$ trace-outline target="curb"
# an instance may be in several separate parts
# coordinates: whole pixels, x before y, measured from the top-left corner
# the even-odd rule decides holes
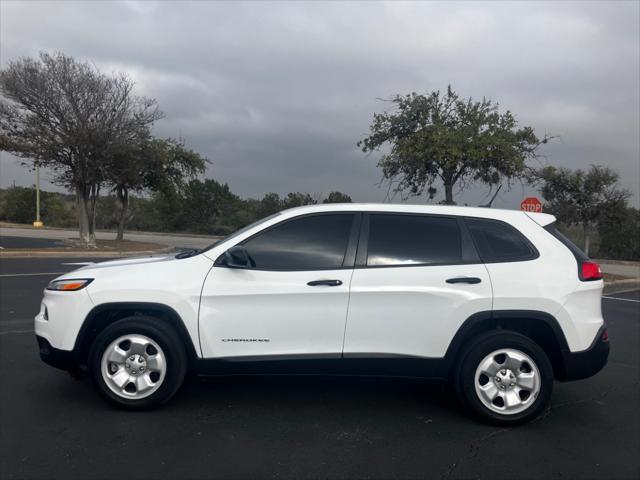
[[[82,251],[75,250],[71,251],[47,251],[47,249],[38,250],[16,251],[0,250],[0,258],[58,258],[81,257],[87,258],[100,257],[108,258],[119,257],[130,257],[155,255],[169,253],[177,250],[172,247],[166,247],[161,249],[138,251],[93,251],[89,249]]]
[[[636,266],[640,267],[640,262],[638,261],[626,260],[619,260],[599,259],[595,259],[593,260],[601,265],[605,264],[616,265],[623,265]]]

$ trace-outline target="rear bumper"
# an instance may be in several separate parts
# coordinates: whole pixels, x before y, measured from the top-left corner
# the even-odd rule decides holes
[[[604,368],[608,360],[610,348],[606,327],[603,325],[598,331],[594,340],[589,348],[583,351],[577,352],[563,351],[563,373],[557,380],[564,381],[578,380],[590,377],[594,375]]]
[[[44,362],[53,367],[72,372],[79,370],[79,365],[75,353],[76,352],[60,350],[52,347],[48,340],[40,336],[36,335],[36,337],[39,349],[40,357]]]

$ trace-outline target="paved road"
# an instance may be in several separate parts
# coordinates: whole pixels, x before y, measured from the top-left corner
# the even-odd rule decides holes
[[[172,234],[146,233],[125,233],[125,239],[136,241],[157,243],[182,248],[203,248],[211,244],[220,237],[194,236]],[[43,239],[61,239],[78,238],[78,230],[40,229],[16,228],[0,228],[0,237],[10,236],[13,237]],[[115,237],[115,233],[109,232],[97,232],[97,238],[113,240]]]
[[[447,389],[421,381],[365,378],[297,377],[228,377],[190,380],[173,401],[160,411],[133,413],[112,410],[94,393],[89,382],[75,382],[66,374],[40,363],[30,322],[38,307],[42,289],[54,273],[74,268],[61,263],[82,262],[78,259],[0,259],[0,473],[2,479],[27,478],[310,478],[477,478],[484,479],[569,478],[636,479],[640,477],[640,322],[640,292],[602,299],[612,341],[611,361],[602,373],[587,381],[555,385],[551,408],[535,422],[509,430],[484,425],[467,418]],[[9,276],[42,272],[52,275]]]

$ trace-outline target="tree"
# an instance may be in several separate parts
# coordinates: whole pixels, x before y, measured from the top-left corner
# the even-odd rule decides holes
[[[312,205],[317,203],[313,196],[307,193],[295,192],[290,192],[282,201],[282,209],[287,209],[307,205]]]
[[[196,175],[204,172],[207,160],[195,152],[185,147],[184,142],[170,139],[152,139],[146,138],[137,143],[131,143],[113,156],[108,162],[106,170],[106,178],[120,205],[120,209],[116,240],[123,240],[129,202],[129,196],[131,192],[181,190],[187,179],[194,179]]]
[[[350,196],[341,192],[331,192],[326,199],[323,200],[323,203],[352,203],[352,200]]]
[[[535,156],[539,145],[548,141],[547,137],[540,141],[530,126],[519,128],[516,119],[510,111],[500,113],[496,104],[486,99],[476,102],[471,99],[463,100],[449,86],[445,95],[436,90],[428,95],[413,93],[406,95],[396,95],[391,101],[396,108],[392,111],[374,115],[369,135],[357,143],[363,152],[371,152],[387,146],[391,149],[380,158],[378,165],[382,170],[383,178],[389,181],[394,191],[420,195],[439,179],[444,185],[446,204],[454,204],[453,191],[455,185],[464,186],[477,181],[493,186],[524,174],[527,160]]]
[[[598,223],[598,232],[600,239],[600,246],[598,254],[604,258],[626,260],[640,260],[640,210],[629,206],[609,211]]]
[[[0,73],[0,149],[10,152],[20,157],[38,162],[42,167],[50,167],[54,173],[54,182],[72,190],[76,196],[80,238],[88,246],[95,246],[95,224],[97,200],[105,178],[105,168],[110,158],[147,135],[150,127],[161,116],[155,100],[133,95],[133,81],[123,74],[104,75],[92,64],[79,62],[61,53],[51,55],[41,52],[39,59],[23,58],[9,63]]]
[[[210,231],[213,226],[217,224],[224,211],[224,207],[235,201],[237,198],[230,190],[228,184],[223,184],[211,179],[206,179],[202,182],[197,180],[190,181],[186,186],[183,198],[183,209],[182,213],[186,224],[196,231],[204,232]]]
[[[31,223],[36,214],[36,193],[35,188],[30,188],[15,186],[0,192],[0,219],[6,221],[24,224]],[[58,194],[51,192],[41,191],[41,219],[48,225],[54,225],[60,227],[67,227],[74,224],[75,220],[73,212],[68,208]]]
[[[154,201],[164,224],[169,231],[184,231],[213,234],[220,233],[228,233],[229,228],[221,223],[237,209],[240,198],[231,192],[228,184],[222,184],[212,179],[206,179],[202,181],[196,179],[190,181],[180,190],[171,190],[158,192],[154,197]]]
[[[260,202],[257,211],[259,218],[263,218],[278,212],[282,209],[282,201],[277,193],[271,192],[265,195]]]
[[[563,223],[567,225],[575,224],[582,227],[584,234],[584,251],[589,256],[590,244],[590,238],[592,231],[603,219],[613,216],[615,211],[626,208],[626,201],[631,194],[627,191],[617,187],[618,174],[608,168],[602,166],[592,165],[588,172],[579,169],[574,171],[568,169],[549,166],[535,172],[532,181],[541,183],[540,192],[545,201],[545,209],[553,214]]]

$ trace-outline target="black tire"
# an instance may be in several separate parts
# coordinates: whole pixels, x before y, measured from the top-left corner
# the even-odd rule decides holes
[[[518,333],[500,330],[495,330],[481,335],[469,341],[465,346],[459,357],[454,374],[454,384],[457,392],[464,405],[478,418],[489,423],[505,426],[521,424],[538,416],[548,404],[552,392],[554,375],[552,365],[543,349],[527,337]],[[497,412],[487,407],[480,398],[476,390],[476,371],[483,360],[492,353],[502,349],[511,349],[526,354],[534,363],[539,373],[539,390],[537,396],[532,397],[525,410],[517,413],[510,414]],[[505,408],[498,405],[493,405],[497,408]],[[498,354],[498,360],[502,359]]]
[[[155,408],[167,402],[176,393],[183,383],[187,369],[188,360],[182,341],[172,328],[161,320],[153,317],[136,316],[122,319],[106,327],[97,337],[92,344],[89,354],[89,373],[93,383],[102,397],[115,407],[128,410],[146,410]],[[166,363],[166,370],[161,385],[147,397],[136,399],[122,397],[113,392],[106,383],[103,376],[101,363],[104,352],[112,342],[123,336],[134,334],[144,335],[155,342],[162,350]]]

